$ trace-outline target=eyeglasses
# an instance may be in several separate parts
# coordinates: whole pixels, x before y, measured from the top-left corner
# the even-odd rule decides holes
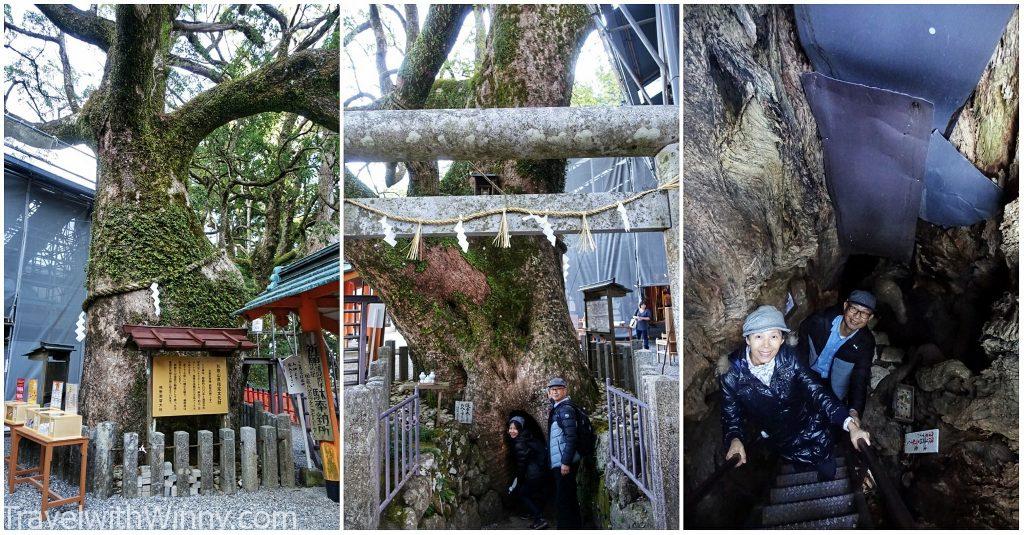
[[[873,312],[867,309],[862,309],[852,305],[850,305],[847,310],[852,316],[866,319],[870,318],[873,314]]]

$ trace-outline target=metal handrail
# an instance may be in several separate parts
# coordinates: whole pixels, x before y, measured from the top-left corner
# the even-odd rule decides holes
[[[858,440],[856,450],[865,461],[875,482],[878,487],[886,509],[890,518],[898,528],[907,529],[916,527],[914,520],[898,492],[881,465],[872,446],[862,438]]]
[[[740,459],[740,455],[737,453],[732,456],[703,482],[692,491],[687,493],[685,501],[685,511],[689,513],[710,491],[726,473],[736,467]]]

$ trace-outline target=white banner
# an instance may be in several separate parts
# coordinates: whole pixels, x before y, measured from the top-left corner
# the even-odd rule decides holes
[[[938,453],[939,449],[939,430],[937,429],[923,431],[906,433],[904,441],[904,452],[909,454],[920,453]]]
[[[303,376],[301,363],[299,356],[291,356],[282,361],[285,372],[285,377],[287,385],[287,394],[302,394],[306,393],[306,389],[303,383]]]

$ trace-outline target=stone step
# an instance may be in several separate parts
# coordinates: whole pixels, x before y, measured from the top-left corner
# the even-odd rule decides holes
[[[824,519],[854,513],[854,495],[850,493],[842,495],[805,501],[765,506],[762,516],[762,522],[765,527],[771,527],[799,522]]]
[[[819,482],[780,488],[773,488],[770,492],[770,504],[777,504],[806,501],[819,498],[830,497],[850,493],[850,481],[844,478],[831,481]]]
[[[853,514],[811,521],[775,526],[778,529],[853,529],[858,528],[859,519],[858,515]]]
[[[774,486],[779,488],[818,482],[818,475],[816,471],[811,471],[777,476]],[[838,467],[836,474],[836,478],[841,479],[846,477],[846,467]]]
[[[804,470],[800,471],[802,472],[797,472],[795,466],[792,464],[785,464],[780,467],[779,474],[784,474],[802,473],[806,471]],[[836,457],[837,467],[842,467],[846,465],[845,458],[843,457]]]

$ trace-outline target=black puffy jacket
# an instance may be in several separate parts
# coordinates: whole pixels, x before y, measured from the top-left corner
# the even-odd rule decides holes
[[[857,410],[859,415],[863,416],[871,374],[871,367],[875,351],[875,340],[872,331],[866,326],[860,329],[836,351],[832,364],[833,372],[841,367],[847,370],[844,399],[850,407]],[[831,333],[832,325],[835,318],[843,314],[842,307],[836,306],[810,316],[800,325],[797,351],[803,363],[811,364],[812,345],[815,353],[825,347]],[[835,373],[831,379],[835,380],[839,373]]]
[[[726,448],[734,437],[749,445],[744,436],[744,422],[750,422],[768,434],[768,441],[782,457],[794,462],[818,464],[832,454],[832,440],[828,422],[842,426],[848,415],[848,408],[834,396],[829,387],[816,380],[811,370],[797,358],[795,350],[784,343],[775,357],[775,370],[768,387],[751,374],[747,363],[745,346],[730,355],[728,371],[720,376],[723,436]]]
[[[547,447],[543,440],[534,436],[530,431],[523,429],[512,442],[512,449],[516,464],[516,473],[518,478],[529,480],[541,479],[546,474],[547,456]]]

